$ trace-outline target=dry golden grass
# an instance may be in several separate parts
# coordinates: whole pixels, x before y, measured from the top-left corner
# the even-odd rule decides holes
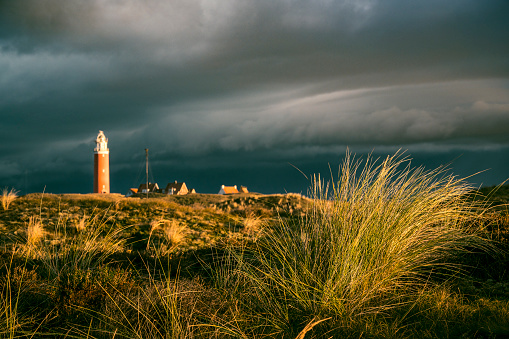
[[[147,251],[150,246],[150,241],[155,231],[161,230],[170,246],[169,249],[173,249],[177,246],[182,243],[185,238],[186,234],[186,226],[182,224],[178,221],[173,219],[171,220],[160,218],[150,222],[150,229],[149,238],[147,244]]]
[[[40,218],[36,216],[30,216],[27,228],[27,243],[31,246],[36,246],[44,236],[44,231]]]
[[[148,250],[150,246],[150,241],[152,236],[154,232],[160,228],[163,223],[164,225],[164,219],[160,218],[159,219],[153,220],[150,223],[150,229],[149,236],[146,249]]]
[[[2,206],[4,210],[8,210],[9,207],[12,202],[17,198],[17,194],[18,192],[13,189],[9,190],[8,188],[4,188],[2,191],[2,199],[1,197],[2,202]]]
[[[175,246],[179,244],[184,240],[186,233],[186,227],[175,220],[170,220],[172,221],[165,221],[163,230],[166,237],[169,243],[173,246]]]
[[[88,217],[85,213],[80,219],[78,219],[75,225],[76,228],[78,232],[81,232],[86,230],[88,221]]]
[[[257,217],[252,214],[248,214],[242,221],[243,225],[244,225],[243,232],[252,237],[257,240],[263,233],[264,225],[264,221],[261,217]]]

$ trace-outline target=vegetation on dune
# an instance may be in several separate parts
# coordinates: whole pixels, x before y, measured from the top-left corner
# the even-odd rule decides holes
[[[442,168],[430,171],[411,167],[409,159],[397,154],[382,161],[359,161],[347,155],[336,180],[328,185],[318,177],[314,180],[309,199],[298,195],[270,195],[246,194],[227,196],[193,194],[179,197],[125,198],[119,195],[49,195],[33,194],[16,198],[0,215],[1,240],[0,255],[0,337],[155,338],[231,338],[432,337],[497,338],[509,335],[509,282],[506,253],[509,221],[504,194],[493,193],[488,203],[463,180],[450,175]]]

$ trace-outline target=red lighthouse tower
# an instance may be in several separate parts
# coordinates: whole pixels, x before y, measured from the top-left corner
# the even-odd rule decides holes
[[[100,131],[96,139],[97,146],[94,150],[94,193],[110,193],[109,166],[109,150],[107,145],[108,141],[103,132],[104,131]]]

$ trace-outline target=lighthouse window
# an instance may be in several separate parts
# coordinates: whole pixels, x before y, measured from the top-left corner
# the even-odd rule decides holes
[[[103,189],[105,189],[105,185],[103,185]]]
[[[105,173],[105,169],[102,169],[102,172]]]

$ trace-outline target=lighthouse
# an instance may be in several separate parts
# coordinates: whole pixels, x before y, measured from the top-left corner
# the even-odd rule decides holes
[[[94,150],[94,193],[110,193],[109,165],[109,150],[107,145],[108,141],[103,132],[104,131],[100,131],[96,139],[96,147]]]

